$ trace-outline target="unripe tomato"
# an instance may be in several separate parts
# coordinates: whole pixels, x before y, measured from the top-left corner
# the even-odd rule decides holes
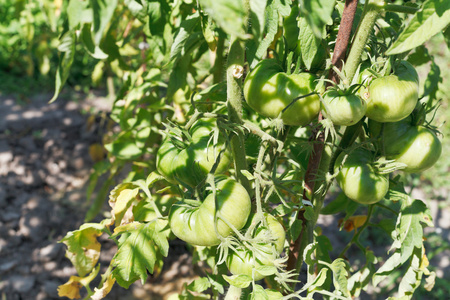
[[[333,88],[328,90],[323,96],[322,108],[322,112],[324,116],[332,121],[334,125],[345,126],[350,126],[356,124],[365,115],[367,107],[366,102],[356,95],[349,92],[344,92]]]
[[[388,191],[389,187],[388,175],[378,174],[372,164],[374,160],[374,154],[369,150],[362,148],[358,148],[348,154],[348,155],[340,170],[338,169],[341,165],[345,156],[344,152],[340,154],[335,164],[337,175],[337,182],[346,196],[352,200],[362,204],[372,204],[382,200]]]
[[[418,100],[418,91],[419,87],[418,80],[418,74],[412,65],[403,60],[396,69],[394,74],[374,79],[369,86],[367,96],[367,109],[366,116],[370,119],[380,122],[397,122],[407,117],[414,109]]]
[[[203,202],[196,206],[190,205],[184,202],[178,202],[172,206],[169,215],[169,221],[170,227],[175,236],[192,245],[203,246],[212,246],[220,244],[220,240],[216,233],[214,223],[214,218],[215,214],[226,220],[238,230],[242,228],[246,223],[251,210],[251,201],[247,192],[243,186],[231,178],[227,178],[218,182],[216,186],[216,201],[212,193],[207,196]],[[232,229],[221,220],[217,219],[217,230],[220,235],[225,237],[233,233]]]
[[[403,171],[412,173],[424,171],[434,165],[441,155],[442,149],[441,142],[433,131],[421,125],[417,125],[412,124],[412,118],[409,117],[401,121],[393,123],[385,123],[383,131],[383,142],[385,155],[389,159],[394,159],[398,162],[408,165]],[[380,134],[382,124],[374,121],[369,120],[369,129],[372,136],[376,137]]]
[[[244,96],[250,107],[263,116],[273,118],[277,118],[280,114],[295,98],[310,93],[314,90],[315,86],[314,80],[316,79],[314,75],[307,73],[294,74],[288,75],[282,72],[282,69],[275,60],[267,59],[260,62],[250,73],[246,78],[244,85]],[[303,126],[308,124],[318,115],[320,108],[320,99],[316,94],[300,99],[288,108],[280,117],[286,125]]]
[[[259,280],[265,277],[265,276],[256,271],[252,274],[254,269],[261,266],[274,266],[274,261],[283,250],[285,241],[285,231],[283,226],[270,214],[265,214],[265,216],[268,226],[257,228],[256,232],[254,236],[256,238],[270,237],[275,239],[273,243],[262,243],[254,246],[256,247],[258,251],[252,254],[248,249],[238,248],[236,252],[232,252],[227,258],[227,265],[230,272],[235,275],[246,275],[250,277],[254,276],[254,280]]]
[[[157,159],[156,164],[158,172],[166,178],[170,182],[175,184],[180,181],[191,186],[196,186],[205,178],[207,174],[212,168],[220,151],[225,147],[223,140],[219,140],[219,144],[214,147],[210,141],[210,135],[215,125],[213,120],[199,120],[190,128],[191,140],[189,141],[172,140],[176,137],[169,136],[162,144],[157,153]],[[219,164],[215,173],[222,173],[228,169],[231,157],[230,152],[226,150],[222,156]]]

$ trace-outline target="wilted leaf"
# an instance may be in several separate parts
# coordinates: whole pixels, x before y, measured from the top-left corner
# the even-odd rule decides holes
[[[348,232],[355,230],[361,227],[365,223],[367,219],[367,215],[356,215],[349,217],[344,223],[344,220],[343,219],[339,219],[338,224],[338,226]]]
[[[96,288],[94,288],[94,294],[91,296],[91,300],[98,300],[102,299],[108,295],[112,288],[116,280],[113,277],[111,273],[106,280],[103,284],[103,285],[100,289]]]
[[[86,223],[81,226],[79,230],[69,232],[60,242],[61,242],[67,245],[66,255],[75,267],[78,273],[82,277],[92,271],[97,262],[100,255],[100,250],[101,246],[97,239],[97,237],[101,235],[105,227],[105,225],[94,223]]]

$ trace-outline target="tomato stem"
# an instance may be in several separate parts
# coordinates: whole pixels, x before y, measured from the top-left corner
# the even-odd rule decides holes
[[[230,121],[239,125],[243,124],[242,116],[243,112],[242,103],[242,90],[241,86],[245,53],[243,42],[233,35],[231,38],[227,64],[227,104],[229,119]],[[246,153],[242,134],[231,134],[231,145],[236,175],[238,182],[241,183],[251,196],[252,192],[249,181],[241,171],[247,169]]]
[[[326,171],[331,159],[331,148],[325,145],[324,131],[318,132],[313,130],[310,141],[313,145],[314,149],[309,160],[307,169],[304,177],[305,185],[303,196],[304,199],[308,199],[307,194],[314,196],[316,191],[324,186],[315,188],[316,177],[320,170]],[[299,273],[302,262],[301,256],[305,248],[313,238],[313,230],[317,221],[324,199],[326,193],[326,189],[314,198],[314,219],[309,221],[305,219],[302,212],[299,212],[298,219],[302,220],[302,228],[299,236],[295,241],[291,241],[289,255],[287,263],[287,271],[294,270]],[[350,35],[356,9],[353,7],[358,4],[358,0],[347,0],[344,9],[342,19],[349,20],[347,26],[341,26],[338,33],[343,30],[347,32],[344,35]],[[335,45],[335,49],[339,49],[344,54],[347,49],[349,39],[339,39]],[[319,114],[318,121],[323,120],[322,114]],[[329,77],[333,75],[330,72]],[[326,146],[326,151],[323,150]],[[324,188],[329,188],[329,185]],[[354,76],[346,78],[352,78]]]
[[[412,7],[411,6],[407,6],[392,4],[385,4],[383,7],[384,10],[387,11],[400,13],[413,14],[414,14],[421,9],[418,8]]]
[[[381,1],[379,0],[370,0],[366,2],[364,12],[356,34],[353,40],[353,42],[348,58],[344,67],[344,73],[351,83],[356,72],[361,60],[361,56],[366,45],[370,35],[373,30],[376,21],[378,17],[379,13],[382,8]]]
[[[343,258],[348,249],[350,248],[352,244],[355,244],[360,245],[358,240],[361,234],[364,230],[366,228],[367,228],[370,222],[370,219],[374,210],[375,206],[375,204],[372,204],[368,206],[368,209],[367,218],[363,225],[361,226],[359,230],[355,229],[355,233],[351,240],[341,252],[338,257]]]

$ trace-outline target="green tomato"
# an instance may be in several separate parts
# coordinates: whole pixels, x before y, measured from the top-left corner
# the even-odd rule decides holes
[[[312,95],[298,100],[284,112],[282,112],[295,98],[310,93],[314,90],[315,86],[314,80],[316,79],[314,75],[307,73],[294,74],[288,75],[282,72],[281,68],[275,60],[269,59],[260,62],[250,74],[246,78],[244,85],[244,95],[246,100],[250,107],[263,116],[271,118],[277,118],[281,113],[281,118],[286,125],[301,126],[309,124],[318,114],[320,110],[320,101],[318,95]]]
[[[335,163],[337,178],[336,176],[337,182],[346,196],[356,202],[363,204],[372,204],[382,200],[388,191],[389,187],[388,175],[378,174],[372,165],[374,157],[374,153],[369,150],[362,148],[358,148],[348,154],[347,158],[343,163],[345,153],[341,153]],[[343,162],[342,168],[338,169]]]
[[[259,280],[265,277],[264,275],[256,271],[255,268],[266,266],[274,266],[274,261],[283,250],[285,241],[285,229],[271,214],[265,214],[268,227],[261,227],[257,228],[254,236],[256,239],[271,238],[275,240],[271,243],[262,243],[253,245],[257,250],[253,253],[246,248],[239,248],[228,255],[226,262],[227,266],[230,272],[235,275],[246,275],[253,278],[255,280]]]
[[[417,73],[413,66],[406,61],[402,61],[394,74],[374,79],[369,86],[367,96],[367,109],[366,116],[370,119],[380,122],[397,122],[407,117],[414,109],[418,100],[418,92],[419,86]]]
[[[212,246],[220,244],[220,240],[215,231],[215,215],[221,219],[217,218],[217,231],[221,236],[226,237],[233,233],[232,229],[222,220],[223,218],[238,230],[242,228],[246,223],[251,210],[251,200],[245,188],[235,180],[228,178],[218,182],[216,186],[216,200],[211,192],[202,203],[197,202],[197,206],[184,202],[178,202],[172,206],[169,215],[169,221],[170,227],[175,236],[184,241],[192,245],[203,246]]]
[[[367,107],[366,102],[356,95],[351,93],[339,91],[335,89],[330,89],[325,93],[323,97],[322,108],[322,112],[324,116],[332,121],[334,125],[345,126],[350,126],[356,124],[365,115]]]
[[[162,144],[157,153],[157,158],[156,165],[158,172],[166,178],[171,183],[176,184],[180,182],[192,186],[198,185],[206,176],[213,166],[219,154],[225,147],[223,139],[219,139],[219,144],[214,147],[210,141],[210,135],[215,125],[214,120],[199,120],[190,129],[191,141],[180,141],[178,138],[169,136]],[[230,151],[226,150],[222,156],[216,171],[217,174],[225,172],[229,167],[231,158]]]
[[[385,123],[382,136],[384,148],[384,153],[388,159],[394,159],[398,162],[406,164],[406,168],[401,170],[412,173],[424,171],[434,165],[440,157],[442,150],[441,142],[433,131],[421,125],[415,126],[412,122],[411,116],[401,121],[393,123]],[[377,137],[381,134],[382,124],[374,121],[369,120],[369,129],[372,136]]]

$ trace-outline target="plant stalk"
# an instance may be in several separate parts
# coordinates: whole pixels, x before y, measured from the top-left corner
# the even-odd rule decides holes
[[[369,0],[366,3],[363,15],[357,31],[353,41],[349,55],[344,68],[344,73],[347,79],[351,82],[356,72],[361,60],[361,56],[369,38],[373,30],[374,26],[379,14],[382,9],[384,4],[384,0]]]
[[[411,14],[415,14],[416,12],[420,10],[421,9],[413,7],[400,5],[390,4],[385,4],[383,8],[386,11],[401,13]]]
[[[289,255],[287,265],[287,271],[294,270],[299,273],[302,262],[301,256],[305,248],[313,239],[313,231],[317,221],[323,202],[327,190],[322,191],[319,195],[315,195],[317,190],[315,187],[316,178],[320,171],[326,173],[331,159],[331,149],[328,145],[326,151],[324,151],[325,146],[324,139],[324,133],[322,130],[319,134],[313,132],[310,140],[314,145],[314,150],[311,155],[305,175],[305,187],[303,195],[303,199],[308,199],[308,195],[311,195],[312,200],[314,207],[314,217],[311,221],[305,219],[301,211],[297,217],[302,220],[302,226],[300,234],[296,241],[291,241]],[[350,36],[357,4],[359,0],[348,0],[345,6],[342,18],[347,23],[343,26],[340,26],[338,36],[345,37],[338,40],[335,45],[335,50],[333,56],[333,61],[338,61],[342,58],[345,58],[345,54],[347,50],[349,39],[345,36]],[[319,122],[324,118],[320,113],[318,118]],[[331,79],[332,72],[328,75]],[[334,55],[339,55],[335,59]],[[327,184],[325,181],[321,183]],[[345,31],[344,33],[340,31]]]
[[[233,35],[230,41],[230,47],[228,55],[227,68],[227,104],[229,119],[232,122],[240,125],[243,124],[242,113],[242,83],[243,69],[245,54],[245,50],[243,42]],[[231,145],[234,161],[234,165],[237,179],[251,195],[252,193],[248,179],[242,174],[241,170],[247,170],[247,163],[243,136],[241,131],[239,133],[231,135]]]

